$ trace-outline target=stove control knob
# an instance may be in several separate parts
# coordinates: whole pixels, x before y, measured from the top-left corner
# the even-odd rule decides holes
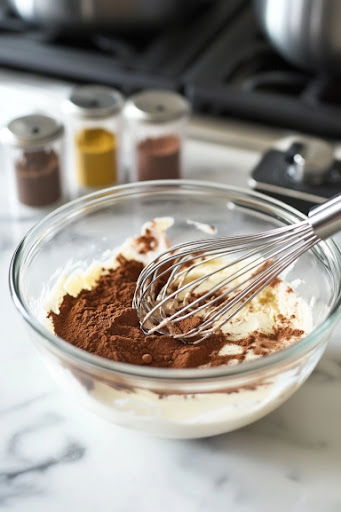
[[[301,183],[320,184],[324,182],[334,161],[334,149],[331,144],[321,139],[310,137],[300,137],[296,137],[287,139],[288,144],[285,153],[285,157],[288,164],[288,173],[293,180]]]

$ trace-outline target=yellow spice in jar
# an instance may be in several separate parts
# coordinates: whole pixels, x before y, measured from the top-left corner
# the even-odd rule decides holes
[[[117,182],[117,158],[116,137],[110,132],[101,128],[85,128],[77,134],[75,139],[76,151],[76,160],[78,181],[82,185],[88,187],[103,187],[112,185]]]

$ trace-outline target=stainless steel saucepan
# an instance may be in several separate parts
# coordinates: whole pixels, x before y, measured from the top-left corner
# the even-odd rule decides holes
[[[9,4],[23,20],[49,29],[82,30],[96,29],[157,28],[176,20],[196,9],[203,0],[72,0],[7,0]]]
[[[341,75],[341,0],[254,0],[256,11],[262,27],[274,47],[287,59],[298,66],[308,70]]]

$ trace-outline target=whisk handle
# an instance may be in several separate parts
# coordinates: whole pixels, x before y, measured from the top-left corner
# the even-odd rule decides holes
[[[320,239],[325,239],[335,234],[341,230],[341,194],[339,194],[318,206],[311,209],[308,214],[309,222]]]

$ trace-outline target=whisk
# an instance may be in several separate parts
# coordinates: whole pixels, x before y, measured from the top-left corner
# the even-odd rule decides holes
[[[285,269],[301,255],[322,240],[334,234],[341,229],[341,194],[310,210],[307,219],[294,224],[255,234],[191,241],[177,245],[162,254],[143,269],[137,282],[133,305],[138,314],[141,327],[146,334],[159,333],[170,334],[186,343],[193,344],[198,343],[220,329],[263,289],[268,285]],[[215,266],[207,274],[204,270],[210,268],[208,264]]]

